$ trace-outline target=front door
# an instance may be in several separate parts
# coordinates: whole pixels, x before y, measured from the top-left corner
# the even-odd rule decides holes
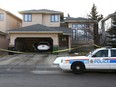
[[[66,35],[59,35],[59,46],[62,47],[68,47],[68,36]]]

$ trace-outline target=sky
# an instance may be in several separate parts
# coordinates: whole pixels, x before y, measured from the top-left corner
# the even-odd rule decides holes
[[[90,14],[91,9],[93,5],[93,3],[96,5],[98,14],[103,14],[104,17],[108,16],[107,15],[112,13],[116,11],[116,0],[0,0],[0,8],[4,9],[5,10],[9,11],[14,14],[20,17],[22,16],[18,13],[19,11],[28,10],[37,9],[35,10],[42,9],[48,9],[53,10],[60,11],[64,13],[64,16],[67,16],[69,13],[71,17],[87,17],[87,14]]]

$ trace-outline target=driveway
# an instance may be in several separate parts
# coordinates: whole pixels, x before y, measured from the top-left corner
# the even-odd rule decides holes
[[[66,53],[60,53],[59,55],[49,54],[41,53],[43,54],[38,53],[34,53],[32,54],[18,54],[10,55],[6,55],[2,57],[0,57],[0,67],[1,71],[3,69],[9,70],[14,69],[26,69],[24,70],[31,69],[36,69],[47,70],[45,69],[51,70],[49,69],[53,70],[57,70],[59,68],[55,65],[53,65],[53,61],[54,61],[56,57],[61,56],[69,55]]]

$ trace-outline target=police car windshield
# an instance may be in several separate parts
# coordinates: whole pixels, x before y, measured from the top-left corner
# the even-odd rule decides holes
[[[93,49],[92,51],[85,55],[87,56],[91,55],[94,51]]]

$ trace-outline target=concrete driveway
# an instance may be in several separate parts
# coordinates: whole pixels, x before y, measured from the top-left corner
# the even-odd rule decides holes
[[[58,66],[54,65],[53,66],[53,61],[54,61],[56,57],[60,56],[64,56],[68,54],[66,53],[60,53],[59,55],[49,54],[41,53],[43,54],[38,53],[35,53],[31,54],[18,54],[10,55],[6,55],[2,57],[0,57],[0,69],[39,69],[43,70],[50,69],[57,70],[58,68]]]

